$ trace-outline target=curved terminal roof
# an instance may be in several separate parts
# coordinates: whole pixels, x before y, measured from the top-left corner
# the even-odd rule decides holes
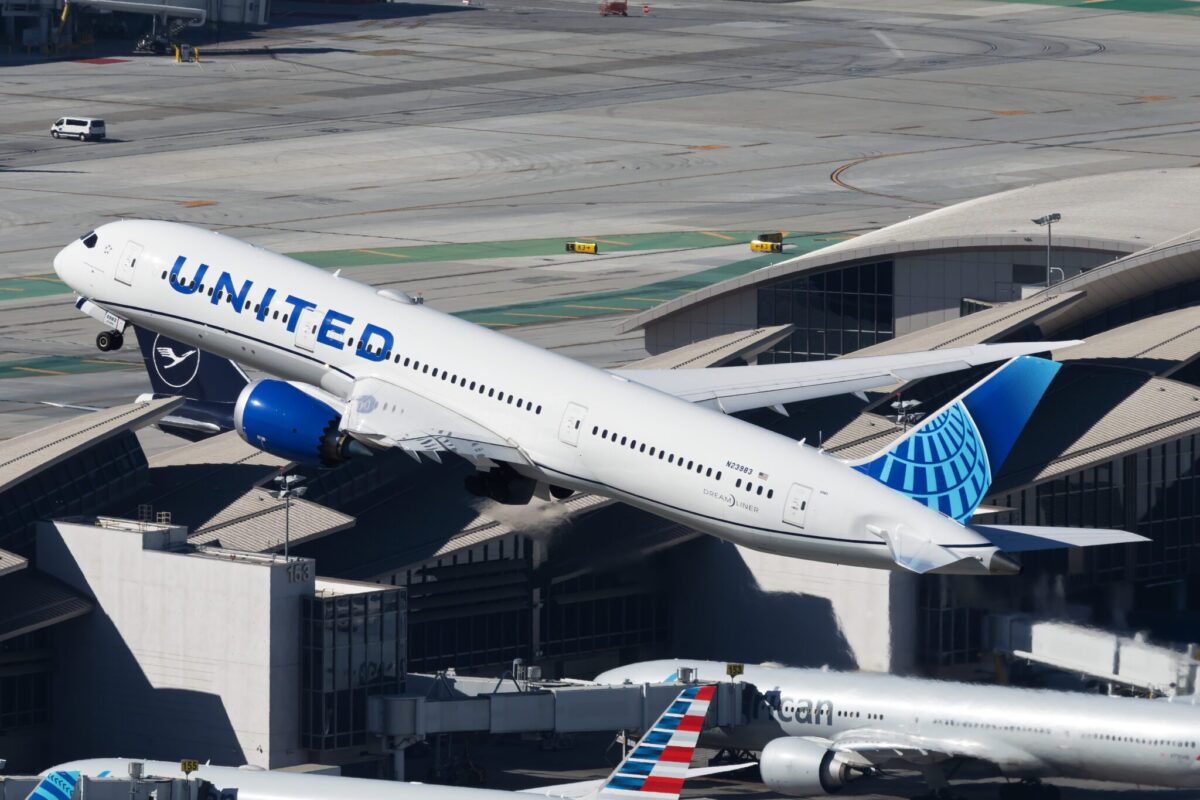
[[[1200,170],[1181,168],[1130,171],[1069,179],[1025,187],[963,202],[704,288],[625,319],[621,331],[636,329],[689,307],[732,292],[806,271],[846,262],[911,253],[978,248],[1005,249],[1046,246],[1046,230],[1033,224],[1030,219],[1051,212],[1062,213],[1063,219],[1054,225],[1053,235],[1055,247],[1123,254],[1135,253],[1160,243],[1188,240],[1200,217]]]

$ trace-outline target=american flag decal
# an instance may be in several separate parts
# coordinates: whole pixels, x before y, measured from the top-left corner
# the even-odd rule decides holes
[[[634,797],[676,800],[680,795],[715,688],[713,685],[694,685],[686,687],[642,738],[634,749],[610,776],[598,796],[599,800]]]

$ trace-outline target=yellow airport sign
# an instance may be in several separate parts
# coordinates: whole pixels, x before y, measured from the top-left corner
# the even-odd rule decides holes
[[[566,243],[566,252],[570,252],[590,254],[598,254],[598,246],[595,242],[573,241]]]
[[[783,248],[783,244],[779,242],[764,241],[760,239],[751,240],[750,247],[752,252],[768,253],[773,252],[782,252]]]

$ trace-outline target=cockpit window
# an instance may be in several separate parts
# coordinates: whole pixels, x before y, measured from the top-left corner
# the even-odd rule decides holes
[[[90,249],[95,247],[98,240],[98,235],[93,231],[89,231],[89,232],[80,237],[85,246]]]

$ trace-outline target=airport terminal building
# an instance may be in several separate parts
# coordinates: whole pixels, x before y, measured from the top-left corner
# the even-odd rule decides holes
[[[1074,179],[1023,188],[954,205],[698,291],[625,320],[624,329],[643,328],[647,349],[654,354],[731,331],[791,324],[791,333],[755,359],[761,364],[955,347],[988,342],[1086,339],[1086,344],[1052,353],[1064,365],[983,502],[977,522],[1122,528],[1148,536],[1146,544],[1029,554],[1018,580],[899,575],[842,579],[830,586],[844,631],[867,627],[853,660],[858,666],[970,674],[989,647],[989,617],[1001,612],[1033,611],[1121,629],[1145,629],[1165,640],[1187,641],[1200,619],[1200,542],[1197,538],[1200,395],[1195,358],[1200,352],[1200,207],[1200,180],[1189,170],[1154,170]],[[867,403],[850,397],[808,404],[786,420],[762,414],[764,424],[823,444],[825,451],[848,460],[876,453],[902,432],[905,419],[897,419],[896,394],[932,412],[984,373],[977,370],[872,394]],[[861,614],[860,585],[874,585],[873,608],[890,608],[886,619]],[[829,567],[780,566],[818,584]],[[1032,220],[1060,212],[1048,254],[1047,231]],[[772,560],[758,554],[742,553],[748,564]]]
[[[308,495],[286,504],[271,492],[271,479],[292,467],[227,433],[147,458],[135,435],[180,402],[166,399],[106,409],[0,444],[0,748],[15,769],[112,751],[171,759],[202,749],[214,758],[272,768],[310,762],[339,764],[365,775],[385,772],[396,753],[369,712],[371,699],[404,693],[406,673],[505,674],[518,659],[549,677],[587,678],[618,664],[667,655],[991,678],[998,653],[1018,662],[1039,656],[1008,635],[1017,616],[1148,632],[1159,642],[1188,642],[1200,619],[1200,476],[1200,376],[1194,362],[1200,347],[1200,177],[1193,169],[1119,174],[1034,186],[945,208],[681,297],[620,323],[645,332],[646,349],[658,366],[714,368],[738,362],[776,363],[1020,340],[1087,340],[1051,355],[1065,365],[1002,470],[976,521],[1124,528],[1150,537],[1150,543],[1027,555],[1020,577],[917,576],[787,559],[739,548],[600,497],[579,494],[557,504],[522,507],[479,506],[462,488],[466,463],[415,463],[395,452],[307,475]],[[984,373],[976,370],[869,394],[794,405],[788,417],[758,412],[751,419],[850,459],[880,451],[912,422],[893,410],[896,392],[932,411]],[[97,742],[92,724],[64,737],[78,717],[128,720]],[[1056,211],[1047,282],[1047,233],[1029,220]],[[199,606],[226,609],[220,614],[191,614]]]

